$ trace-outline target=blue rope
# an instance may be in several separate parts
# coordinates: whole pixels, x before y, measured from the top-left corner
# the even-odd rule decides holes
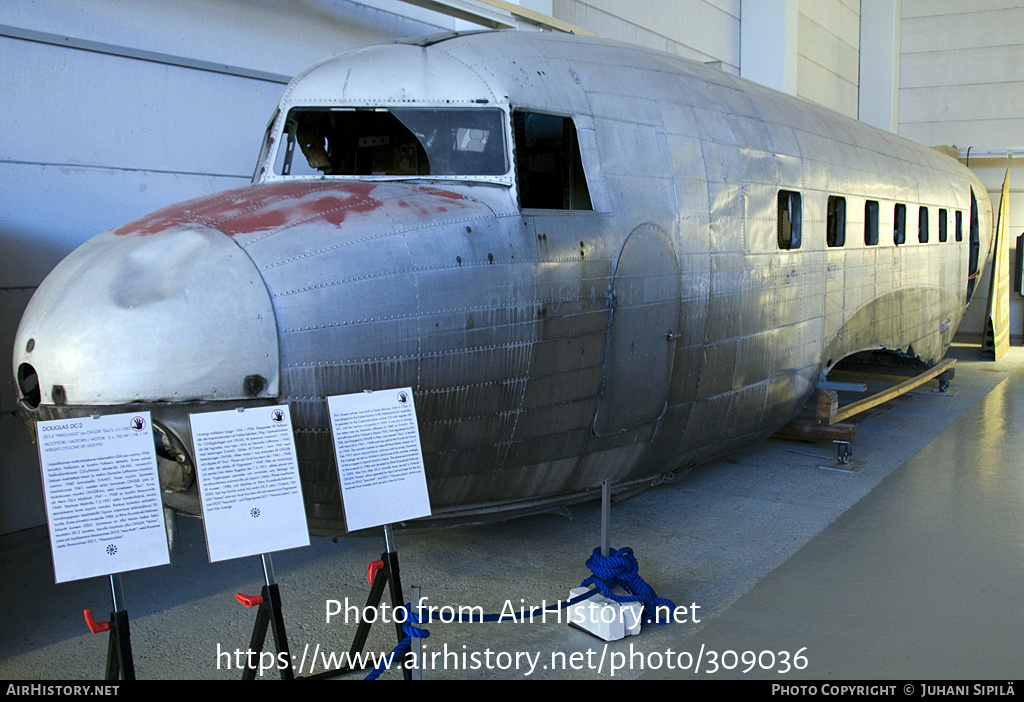
[[[638,575],[639,565],[630,547],[620,549],[612,549],[608,557],[601,556],[600,548],[596,548],[586,564],[593,574],[581,583],[583,587],[594,585],[592,589],[560,604],[557,608],[549,609],[542,606],[519,614],[496,614],[460,616],[455,621],[466,623],[491,622],[535,617],[543,612],[555,612],[579,603],[600,593],[615,602],[643,602],[645,624],[656,620],[656,608],[660,605],[667,607],[669,612],[675,611],[675,604],[670,599],[657,597],[655,591]],[[429,631],[423,628],[419,617],[412,610],[410,603],[403,607],[405,618],[402,630],[406,635],[392,651],[390,655],[383,658],[378,665],[365,679],[375,681],[397,656],[400,660],[411,648],[412,638],[429,638]],[[617,595],[612,592],[616,586],[628,591],[629,595]],[[656,622],[662,624],[669,623],[670,619]]]
[[[401,659],[409,652],[413,638],[426,638],[430,636],[429,631],[421,627],[421,623],[418,616],[412,612],[409,604],[400,609],[405,610],[406,620],[402,627],[403,631],[406,635],[391,652],[388,656],[383,657],[373,671],[366,676],[365,680],[376,680],[390,665],[396,658]]]
[[[406,621],[403,625],[403,631],[406,635],[391,652],[388,656],[383,657],[374,670],[364,680],[375,680],[390,666],[394,659],[403,657],[411,648],[412,638],[426,638],[430,636],[429,631],[422,627],[422,623],[417,615],[412,612],[411,603],[401,608],[404,612]],[[470,623],[491,622],[517,619],[536,616],[542,612],[555,612],[581,602],[598,594],[599,589],[593,589],[576,597],[561,603],[557,608],[549,609],[538,607],[528,612],[508,615],[496,614],[460,616],[455,621],[462,623]]]
[[[656,620],[656,608],[660,605],[667,607],[669,613],[675,610],[675,603],[666,598],[659,598],[651,586],[638,575],[639,566],[631,548],[611,549],[608,557],[601,556],[600,548],[595,548],[593,553],[586,563],[593,575],[582,582],[581,586],[594,585],[606,597],[616,602],[642,602],[644,606],[644,619],[646,624]],[[617,595],[612,592],[615,587],[621,587],[630,595]],[[658,622],[660,624],[669,623],[670,617]]]

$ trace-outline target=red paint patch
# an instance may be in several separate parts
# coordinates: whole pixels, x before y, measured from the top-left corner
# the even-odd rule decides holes
[[[444,191],[431,188],[424,188],[424,190],[429,192],[430,194],[446,198],[452,200],[464,200],[465,198],[462,194],[450,191]]]
[[[416,215],[426,217],[446,212],[453,202],[463,201],[462,206],[467,206],[469,201],[461,194],[418,185],[399,183],[339,182],[317,182],[301,181],[256,185],[218,193],[170,206],[112,230],[114,234],[120,236],[132,234],[147,236],[172,228],[192,224],[216,229],[230,236],[276,231],[309,222],[322,222],[338,227],[351,216],[373,212],[383,207],[391,194],[404,196],[392,201],[400,207],[413,210]],[[436,198],[442,198],[448,207],[439,204]]]

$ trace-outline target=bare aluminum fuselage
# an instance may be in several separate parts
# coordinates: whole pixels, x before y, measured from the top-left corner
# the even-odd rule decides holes
[[[440,41],[369,46],[320,63],[293,80],[270,127],[253,185],[176,205],[96,237],[68,257],[38,289],[16,337],[14,369],[29,419],[121,411],[129,402],[151,410],[169,460],[190,464],[187,413],[255,403],[290,403],[311,531],[330,534],[344,531],[325,397],[370,389],[413,386],[434,516],[471,519],[487,514],[532,511],[579,498],[598,483],[636,484],[762,440],[792,418],[813,390],[821,372],[859,351],[885,349],[937,362],[952,339],[967,302],[971,214],[981,261],[991,247],[991,206],[978,179],[950,158],[822,109],[672,56],[593,39],[530,33],[481,33]],[[506,172],[475,175],[285,175],[279,166],[292,109],[500,109]],[[513,127],[517,111],[572,118],[588,199],[586,206],[523,207],[524,147]],[[779,190],[800,193],[802,236],[795,248],[779,248]],[[893,244],[894,208],[902,203],[917,223],[919,207],[930,208],[930,235]],[[825,235],[830,196],[844,198],[845,246],[829,246]],[[878,202],[879,245],[864,243],[865,202]],[[190,510],[187,494],[167,497],[168,503]],[[29,377],[38,382],[38,396],[25,400]],[[957,216],[962,219],[963,241],[954,240]]]

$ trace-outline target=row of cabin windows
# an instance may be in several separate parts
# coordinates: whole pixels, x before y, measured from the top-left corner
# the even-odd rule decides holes
[[[802,233],[802,214],[801,193],[780,189],[777,204],[777,241],[780,249],[789,250],[800,248]],[[845,246],[847,231],[846,198],[839,196],[828,196],[826,227],[826,245],[831,248]],[[879,244],[879,201],[866,199],[864,213],[864,245],[875,246]],[[893,243],[898,246],[906,243],[907,205],[897,202],[894,206],[893,227]],[[929,207],[920,206],[918,216],[918,243],[929,243]],[[938,235],[939,242],[946,242],[948,238],[948,209],[939,208]],[[960,242],[963,238],[962,211],[955,211],[955,241]]]

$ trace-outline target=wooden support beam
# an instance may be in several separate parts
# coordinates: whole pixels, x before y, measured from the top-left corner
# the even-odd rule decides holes
[[[838,392],[834,389],[819,388],[815,414],[815,420],[818,425],[828,425],[832,424],[831,418],[838,412]]]
[[[783,438],[814,442],[830,440],[839,440],[853,443],[856,435],[856,425],[847,423],[830,425],[823,425],[806,418],[797,418],[779,430],[774,436]]]
[[[956,364],[956,359],[945,359],[926,371],[910,379],[881,392],[850,404],[840,409],[828,417],[828,424],[835,424],[904,394],[935,378],[950,369]]]

